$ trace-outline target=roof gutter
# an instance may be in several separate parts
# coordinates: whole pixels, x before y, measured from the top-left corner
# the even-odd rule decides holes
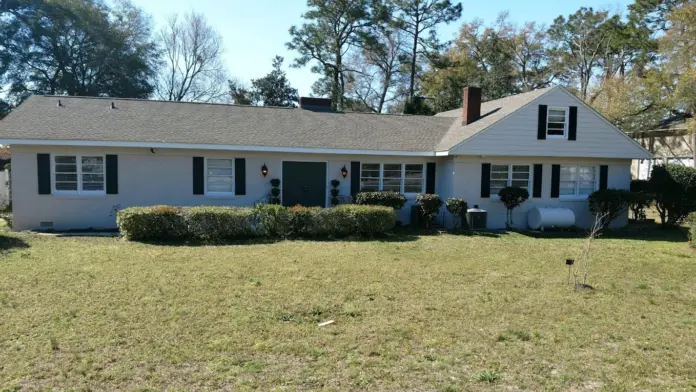
[[[0,139],[0,144],[9,145],[56,146],[83,147],[133,148],[153,148],[176,149],[216,150],[233,151],[274,152],[320,154],[355,155],[410,156],[421,156],[426,157],[441,156],[433,151],[415,151],[381,150],[342,149],[322,148],[285,147],[263,146],[225,145],[152,142],[99,141],[77,140],[20,139]]]

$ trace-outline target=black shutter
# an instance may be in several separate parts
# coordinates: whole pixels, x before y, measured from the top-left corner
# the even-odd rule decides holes
[[[546,140],[547,122],[547,105],[539,105],[538,116],[538,131],[537,140]]]
[[[350,174],[351,178],[351,195],[354,197],[360,190],[360,175],[361,166],[360,162],[356,161],[352,161],[351,164]]]
[[[552,165],[551,191],[551,198],[559,198],[560,192],[560,178],[561,166],[559,165]]]
[[[427,163],[426,176],[426,188],[425,192],[428,194],[435,194],[436,167],[436,163],[430,162],[432,163]]]
[[[235,161],[235,195],[246,195],[246,160],[243,158],[236,158]]]
[[[118,194],[118,155],[106,155],[105,165],[106,167],[106,194]]]
[[[543,164],[534,164],[533,181],[533,198],[542,198],[542,192],[543,170]]]
[[[491,163],[483,163],[481,167],[482,168],[481,173],[481,188],[480,192],[482,198],[486,198],[490,197],[490,181]]]
[[[574,106],[570,106],[569,123],[569,132],[568,139],[574,141],[576,140],[577,136],[577,114],[578,114],[577,110],[578,108]]]
[[[37,154],[37,166],[38,188],[38,194],[45,195],[51,195],[51,171],[50,154]]]
[[[608,169],[609,169],[607,165],[601,165],[600,168],[600,173],[599,188],[600,190],[604,190],[608,188]]]
[[[204,182],[205,176],[204,157],[193,157],[193,195],[204,195]]]

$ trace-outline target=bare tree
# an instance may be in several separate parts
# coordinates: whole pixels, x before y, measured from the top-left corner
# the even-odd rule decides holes
[[[216,102],[228,99],[227,73],[222,58],[223,49],[222,38],[208,23],[203,15],[192,12],[187,14],[182,18],[175,14],[170,17],[167,24],[161,31],[159,35],[159,42],[163,52],[165,66],[162,69],[158,78],[155,92],[158,99],[173,101]]]
[[[408,61],[402,55],[404,47],[408,40],[405,34],[399,30],[380,29],[376,34],[377,40],[374,44],[367,45],[349,61],[350,71],[347,79],[346,92],[350,98],[355,100],[370,111],[380,113],[385,109],[387,104],[399,98],[400,94],[394,90],[400,82],[405,83],[408,79],[402,70]]]

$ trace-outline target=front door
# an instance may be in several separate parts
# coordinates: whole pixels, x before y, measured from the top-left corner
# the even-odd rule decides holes
[[[326,181],[326,175],[327,171],[325,162],[300,162],[284,161],[282,169],[283,170],[281,187],[282,191],[282,202],[284,206],[291,206],[300,205],[308,207],[315,206],[325,207],[326,203],[326,192],[327,188]]]

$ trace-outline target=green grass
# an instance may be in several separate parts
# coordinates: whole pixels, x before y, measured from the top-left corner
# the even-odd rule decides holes
[[[696,255],[681,233],[654,232],[656,238],[602,238],[595,244],[589,280],[596,290],[575,291],[567,282],[566,258],[578,256],[583,240],[575,238],[532,238],[519,233],[496,236],[398,236],[386,241],[305,242],[301,241],[225,246],[177,246],[138,244],[112,238],[61,238],[3,233],[0,242],[0,390],[239,390],[500,391],[576,391],[695,390],[696,382]],[[336,320],[331,326],[317,327],[319,321]]]

